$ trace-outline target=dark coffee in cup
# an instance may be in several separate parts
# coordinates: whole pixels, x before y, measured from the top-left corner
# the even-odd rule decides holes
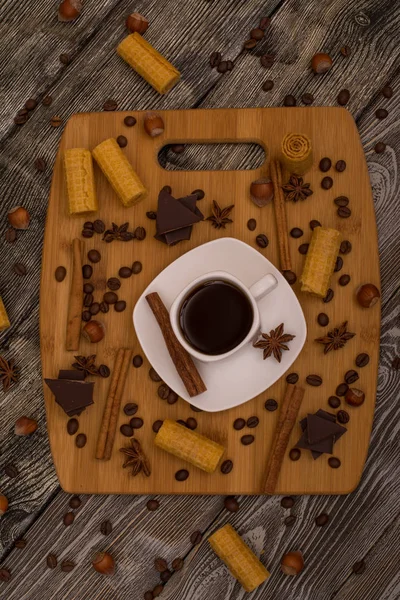
[[[230,282],[222,280],[211,280],[203,283],[191,291],[182,303],[179,314],[181,330],[187,342],[196,350],[204,354],[211,355],[223,354],[232,350],[241,343],[250,331],[254,319],[253,308],[248,298],[242,290]]]

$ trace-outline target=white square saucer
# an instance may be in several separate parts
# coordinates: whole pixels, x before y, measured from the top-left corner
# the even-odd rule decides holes
[[[222,238],[197,247],[180,257],[162,271],[149,285],[138,300],[133,311],[133,322],[138,339],[149,361],[164,382],[182,398],[193,405],[205,411],[214,412],[228,409],[242,404],[268,389],[288,370],[299,354],[305,342],[307,330],[304,315],[296,296],[287,282],[277,268],[260,253],[242,241],[232,238]],[[283,322],[285,326],[284,332],[297,336],[289,344],[290,351],[283,351],[281,363],[277,362],[272,356],[263,361],[263,351],[255,348],[249,343],[233,355],[224,360],[206,363],[195,360],[196,366],[207,387],[207,391],[195,397],[190,397],[172,362],[159,327],[145,297],[152,292],[158,292],[168,310],[179,293],[194,279],[208,272],[221,270],[231,273],[249,287],[267,273],[273,273],[279,285],[258,303],[261,317],[261,331],[268,332]]]

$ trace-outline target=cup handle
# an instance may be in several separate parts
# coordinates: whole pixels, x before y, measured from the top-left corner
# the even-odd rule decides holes
[[[252,285],[249,289],[250,293],[252,294],[256,301],[258,301],[262,299],[274,289],[276,288],[278,283],[276,278],[271,274],[267,274],[259,280]]]

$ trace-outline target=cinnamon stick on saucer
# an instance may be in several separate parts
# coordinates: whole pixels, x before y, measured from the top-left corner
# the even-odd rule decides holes
[[[72,244],[72,251],[73,255],[72,266],[72,275],[70,292],[68,310],[66,341],[66,350],[78,350],[81,328],[82,311],[83,301],[83,279],[82,270],[81,247],[81,243],[79,239],[75,238]]]
[[[289,246],[288,231],[284,194],[282,188],[282,172],[280,162],[275,160],[276,161],[271,161],[271,177],[274,188],[274,204],[278,241],[280,260],[280,267],[282,271],[291,270],[292,268]]]
[[[147,294],[146,299],[155,317],[163,335],[168,351],[179,375],[181,378],[188,392],[191,397],[201,394],[207,389],[190,355],[182,346],[176,336],[171,326],[169,314],[158,293]]]

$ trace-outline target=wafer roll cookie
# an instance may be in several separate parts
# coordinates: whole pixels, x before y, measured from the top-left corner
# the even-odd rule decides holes
[[[233,528],[231,525],[227,524],[215,532],[208,540],[213,550],[227,566],[232,574],[241,584],[246,591],[250,592],[254,590],[271,575],[268,571]]]
[[[98,145],[92,151],[94,158],[125,207],[129,207],[137,203],[143,199],[148,192],[114,138],[109,138]]]
[[[10,327],[10,322],[3,302],[1,296],[0,298],[0,332]]]
[[[189,462],[195,466],[209,473],[214,472],[225,450],[223,446],[187,428],[172,420],[165,420],[155,438],[155,444],[164,450],[176,456]]]
[[[330,280],[333,273],[341,241],[341,234],[338,230],[320,227],[316,227],[313,232],[305,263],[300,281],[302,285],[301,290],[321,297],[325,297],[329,288]]]
[[[313,159],[311,140],[304,134],[289,133],[284,138],[281,145],[282,157],[282,161],[289,172],[298,175],[302,175],[312,167]]]
[[[89,150],[82,148],[74,148],[65,150],[64,157],[64,163],[70,215],[93,212],[98,210],[98,205],[95,186],[93,169],[92,156]]]
[[[117,48],[117,53],[160,94],[164,94],[170,90],[177,82],[180,78],[180,74],[178,70],[159,53],[153,46],[143,39],[139,33],[135,32],[124,39]]]

